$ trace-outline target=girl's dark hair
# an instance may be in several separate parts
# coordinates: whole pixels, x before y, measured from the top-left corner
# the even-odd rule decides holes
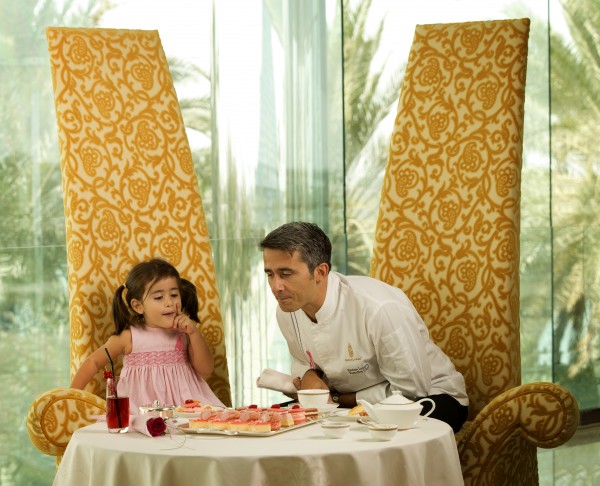
[[[331,270],[331,258],[332,246],[329,239],[322,229],[315,224],[306,222],[291,222],[283,225],[270,232],[259,244],[261,249],[273,249],[287,251],[291,256],[297,251],[301,260],[306,263],[311,274],[319,264],[326,263]]]
[[[200,323],[199,312],[199,302],[195,285],[187,279],[181,278],[180,281],[180,296],[182,304],[182,311],[188,314],[188,315],[194,322]]]
[[[136,325],[144,326],[143,316],[134,311],[131,304],[133,299],[143,302],[146,290],[154,283],[163,279],[172,277],[176,279],[178,287],[181,287],[181,278],[176,268],[165,260],[156,258],[139,263],[132,268],[127,277],[125,284],[118,287],[113,297],[112,310],[113,319],[115,326],[115,330],[114,334],[118,335],[124,330]]]

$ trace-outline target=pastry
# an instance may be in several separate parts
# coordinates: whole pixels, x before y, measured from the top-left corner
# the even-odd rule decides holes
[[[368,416],[368,415],[363,406],[364,405],[358,405],[349,410],[348,415],[351,416]]]
[[[306,422],[306,416],[305,409],[302,408],[298,405],[294,405],[288,410],[291,415],[292,415],[294,422],[295,425]]]
[[[318,419],[319,413],[317,408],[305,408],[305,415],[307,420],[313,420]]]

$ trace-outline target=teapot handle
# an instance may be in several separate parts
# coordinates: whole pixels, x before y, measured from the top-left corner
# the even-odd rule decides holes
[[[432,399],[428,398],[425,398],[418,400],[417,403],[421,403],[425,401],[427,401],[431,402],[432,406],[431,409],[425,414],[421,416],[423,417],[428,417],[435,409],[436,405],[434,401]]]

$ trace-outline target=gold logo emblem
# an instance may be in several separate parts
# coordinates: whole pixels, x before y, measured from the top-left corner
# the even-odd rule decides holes
[[[347,346],[347,351],[348,355],[345,359],[346,362],[359,361],[363,360],[360,356],[356,356],[352,346],[349,342]]]

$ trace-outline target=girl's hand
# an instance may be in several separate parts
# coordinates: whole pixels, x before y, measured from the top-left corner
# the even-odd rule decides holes
[[[188,315],[181,312],[180,304],[177,304],[176,309],[176,314],[173,323],[173,327],[189,335],[198,332],[196,324]]]

